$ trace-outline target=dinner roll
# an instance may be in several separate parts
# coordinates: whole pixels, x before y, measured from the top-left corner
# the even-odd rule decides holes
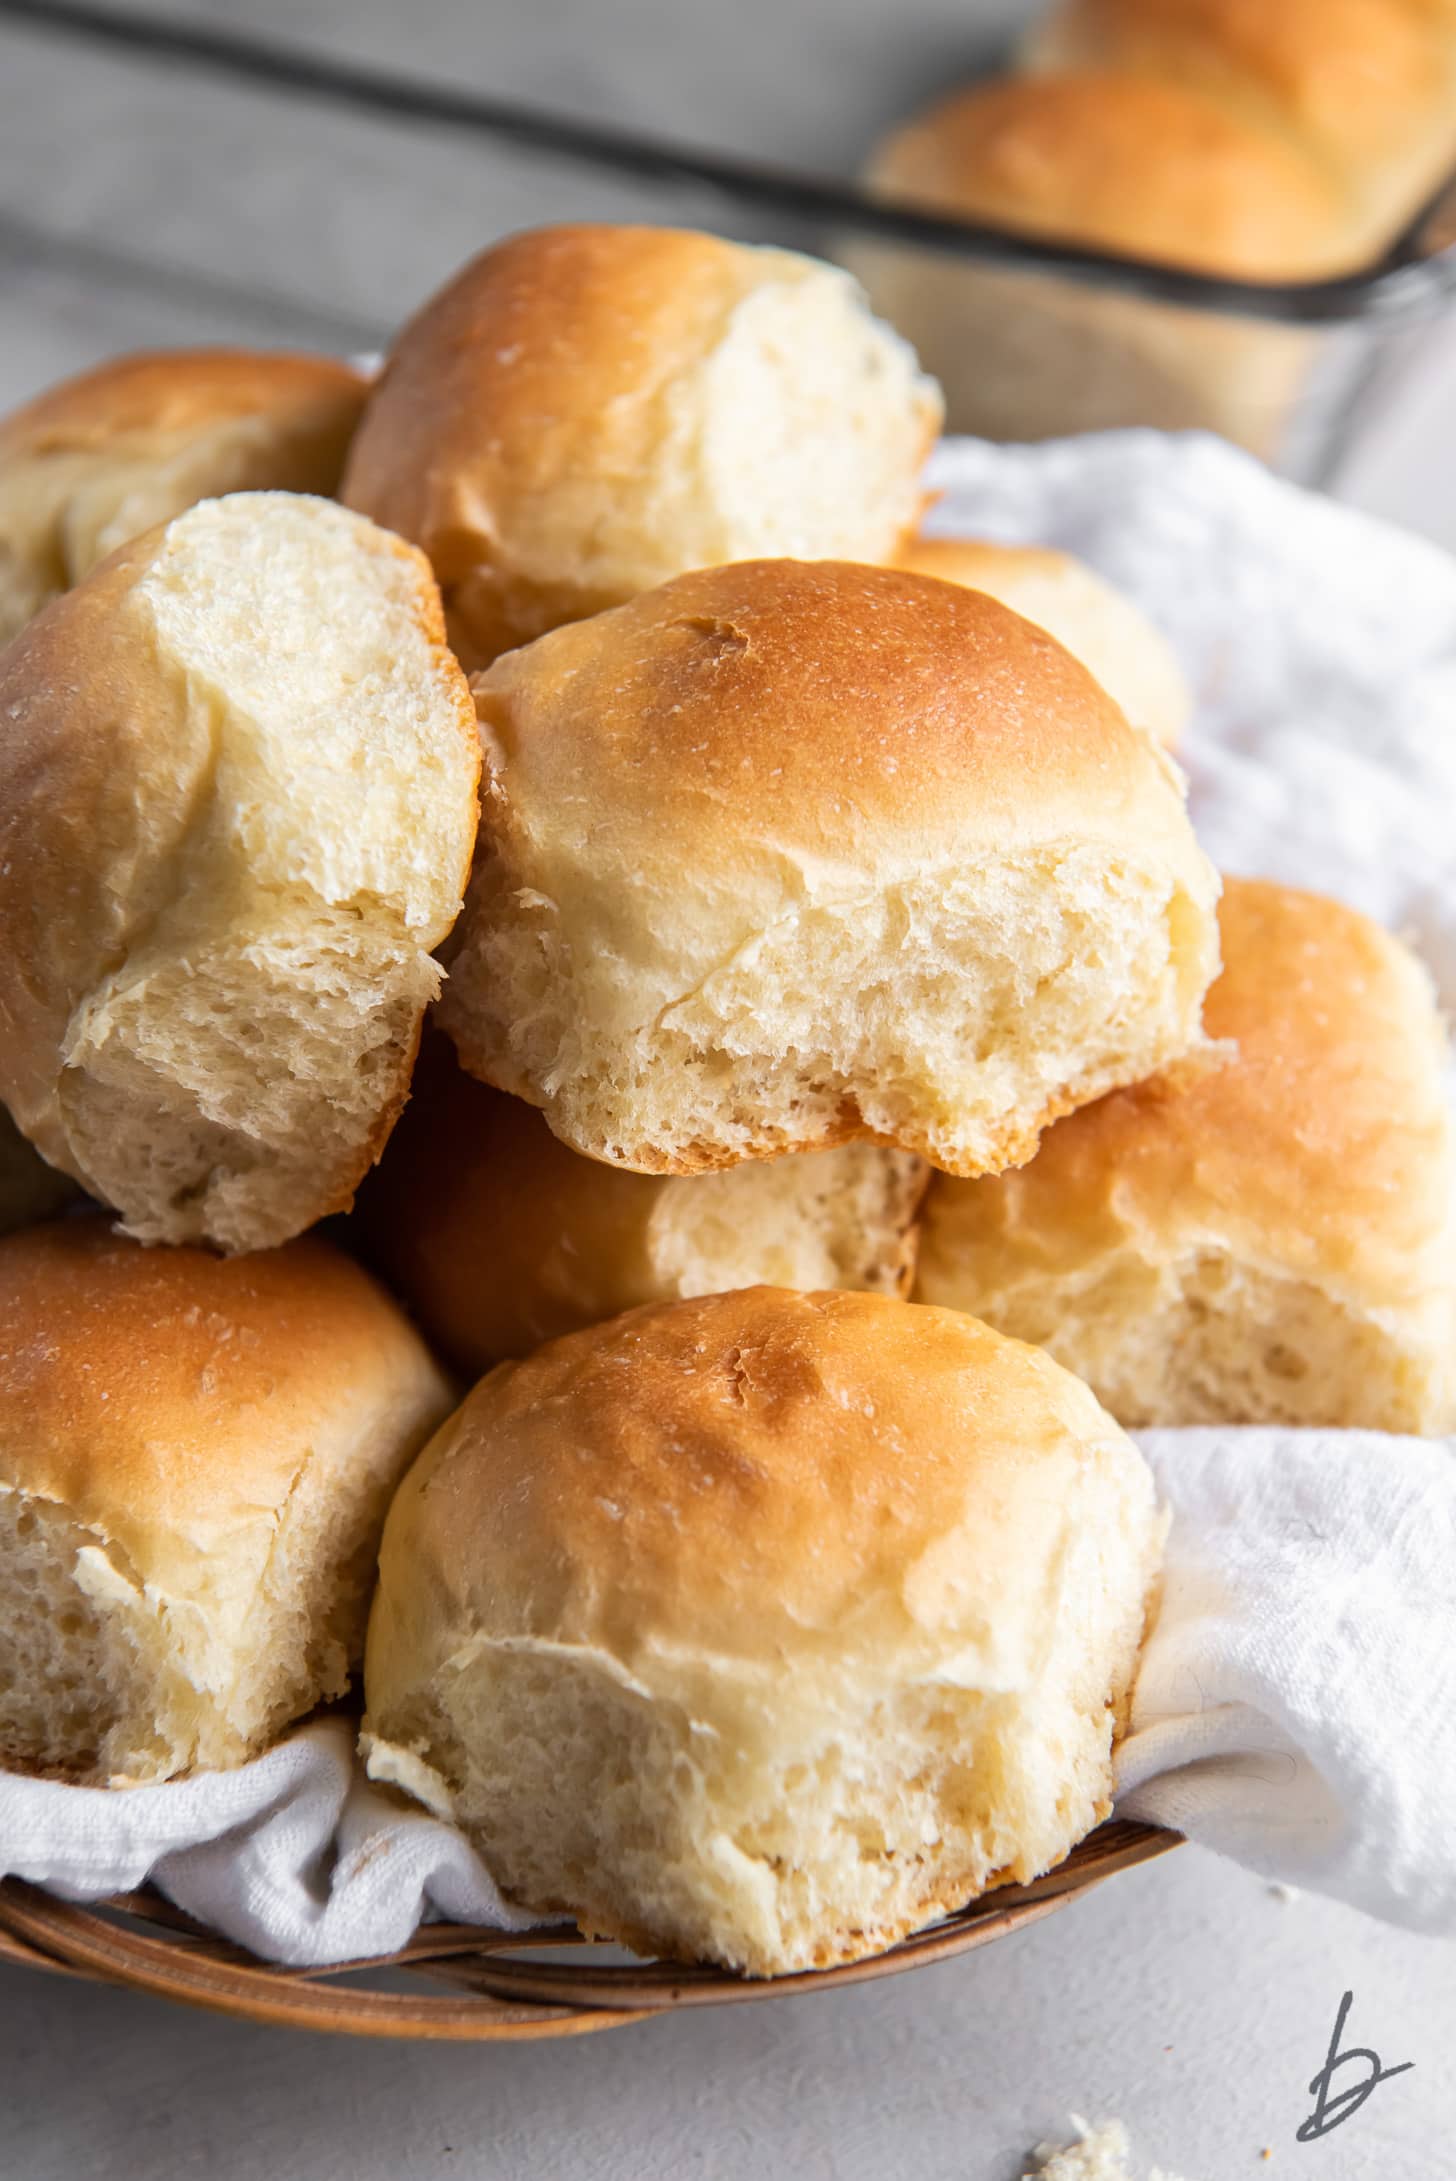
[[[1311,280],[1353,270],[1367,254],[1367,233],[1346,185],[1314,153],[1179,83],[1104,69],[990,80],[953,94],[895,133],[874,155],[867,180],[883,196],[1061,245],[1163,263],[1186,271],[1249,281]],[[875,306],[903,330],[944,383],[951,428],[993,438],[1030,439],[1125,426],[1214,430],[1270,459],[1285,453],[1294,406],[1315,360],[1320,335],[1306,328],[1151,300],[1124,283],[1105,288],[1033,268],[1006,268],[865,243],[854,249],[853,263]]]
[[[388,1497],[402,1470],[450,1406],[447,1385],[403,1316],[351,1261],[312,1238],[275,1253],[228,1261],[196,1250],[146,1250],[91,1218],[29,1229],[0,1241],[0,1763],[96,1784],[163,1779],[188,1770],[232,1766],[261,1751],[290,1720],[344,1689],[362,1643],[375,1554]]]
[[[949,538],[918,537],[899,559],[903,568],[985,592],[1047,631],[1086,666],[1132,722],[1147,729],[1166,746],[1175,747],[1192,711],[1192,696],[1170,643],[1131,601],[1072,555],[1045,548]]]
[[[1450,28],[1401,0],[1131,0],[1067,0],[1032,36],[1024,52],[1028,65],[1057,71],[1090,67],[1174,81],[1213,99],[1232,114],[1277,133],[1320,158],[1366,208],[1371,247],[1414,213],[1422,195],[1435,187],[1456,152],[1456,61]]]
[[[544,1108],[553,1131],[576,1150],[645,1172],[685,1174],[865,1137],[901,1146],[955,1172],[978,1173],[1029,1157],[1046,1122],[1116,1083],[1137,1079],[1197,1041],[1200,1000],[1216,964],[1215,877],[1188,829],[1177,774],[1074,659],[1042,632],[983,594],[900,571],[785,560],[703,570],[504,658],[475,684],[486,766],[479,850],[439,1012],[470,1072]]]
[[[1025,1170],[974,1184],[936,1181],[927,1206],[919,1292],[1048,1348],[1127,1425],[1234,1423],[1325,1425],[1433,1433],[1456,1429],[1456,1256],[1451,1129],[1443,1082],[1445,1047],[1428,979],[1407,950],[1364,917],[1325,898],[1252,881],[1228,880],[1221,915],[1225,968],[1207,999],[1206,1026],[1219,1044],[1207,1054],[1059,1122]]]
[[[0,423],[0,643],[6,642],[51,598],[75,584],[114,549],[205,498],[241,490],[275,488],[328,495],[335,492],[367,386],[359,373],[340,361],[324,357],[218,349],[140,354],[116,359],[53,388]]]
[[[1002,1881],[1026,1881],[1056,1862],[1110,1807],[1110,1748],[1131,1682],[1162,1530],[1144,1461],[1082,1386],[1043,1357],[961,1317],[875,1296],[754,1290],[646,1308],[559,1341],[485,1379],[417,1461],[390,1510],[367,1646],[365,1751],[372,1776],[404,1786],[467,1830],[505,1891],[526,1907],[650,1951],[771,1975],[863,1957]]]
[[[392,351],[351,452],[343,492],[349,503],[424,547],[437,570],[458,655],[470,665],[699,566],[771,554],[885,561],[912,527],[921,507],[920,468],[941,423],[940,397],[903,340],[873,318],[847,275],[810,258],[682,230],[567,225],[517,235],[480,255],[408,325]]]
[[[636,1305],[766,1283],[794,1289],[842,1288],[903,1295],[912,1277],[916,1215],[928,1172],[912,1155],[863,1142],[687,1177],[645,1176],[581,1157],[556,1140],[539,1110],[479,1083],[456,1067],[446,1040],[432,1040],[415,1077],[410,1103],[356,1209],[364,1248],[436,1347],[472,1380],[496,1362]]]
[[[881,195],[1045,237],[1236,278],[1267,280],[1310,278],[1348,268],[1359,249],[1341,185],[1302,148],[1238,115],[1202,92],[1148,75],[1091,69],[1052,75],[988,79],[959,90],[892,135],[875,154],[868,179]]]
[[[19,1131],[5,1109],[0,1106],[0,1234],[49,1218],[80,1196],[73,1180],[48,1166]]]
[[[276,1244],[349,1202],[405,1095],[422,1017],[440,975],[430,955],[456,916],[475,829],[478,745],[467,687],[444,642],[438,595],[422,555],[353,514],[316,498],[242,494],[198,506],[124,548],[35,620],[0,658],[0,1096],[43,1155],[123,1214],[128,1230],[146,1241],[210,1241],[231,1250]]]

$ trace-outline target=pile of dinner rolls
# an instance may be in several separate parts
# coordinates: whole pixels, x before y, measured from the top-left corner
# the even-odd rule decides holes
[[[865,1955],[995,1883],[1033,1878],[1104,1817],[1164,1529],[1131,1423],[1318,1422],[1436,1433],[1456,1421],[1451,1145],[1432,989],[1404,947],[1349,910],[1211,870],[1170,757],[1191,705],[1171,649],[1130,604],[1064,555],[918,535],[939,393],[841,270],[695,233],[580,226],[521,235],[484,253],[407,326],[376,380],[316,359],[204,354],[127,359],[43,396],[0,435],[0,1204],[0,1755],[10,1766],[116,1787],[244,1761],[363,1668],[368,1769],[466,1829],[509,1896],[632,1944],[767,1975]]]

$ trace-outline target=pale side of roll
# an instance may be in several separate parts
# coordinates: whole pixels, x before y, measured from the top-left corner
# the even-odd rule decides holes
[[[786,560],[704,570],[507,656],[474,684],[486,763],[479,848],[438,1015],[470,1072],[543,1108],[554,1132],[575,1149],[642,1172],[692,1174],[780,1153],[873,1139],[969,1175],[1025,1160],[1051,1118],[1196,1046],[1202,995],[1216,968],[1215,876],[1193,840],[1177,771],[1058,643],[984,594],[899,571]]]
[[[404,1114],[359,1201],[356,1218],[369,1258],[440,1352],[468,1378],[555,1337],[640,1305],[764,1283],[794,1289],[852,1289],[893,1295],[908,1292],[927,1168],[911,1154],[859,1142],[695,1176],[646,1176],[582,1157],[556,1139],[538,1109],[483,1085],[457,1067],[445,1039],[427,1040]]]
[[[1110,1748],[1128,1699],[1163,1530],[1145,1462],[1082,1386],[1044,1357],[954,1314],[861,1294],[803,1296],[762,1288],[637,1311],[492,1372],[426,1449],[399,1490],[387,1524],[367,1648],[365,1749],[372,1776],[402,1785],[465,1828],[509,1896],[638,1948],[769,1975],[861,1958],[1000,1882],[1027,1881],[1059,1860],[1110,1808]]]
[[[941,424],[941,399],[904,340],[872,315],[846,273],[810,258],[685,230],[567,225],[518,234],[477,257],[407,325],[390,354],[351,451],[343,492],[349,503],[419,544],[430,557],[444,592],[453,644],[468,667],[699,566],[771,555],[886,561],[914,526],[923,500],[919,472]]]
[[[313,1238],[241,1260],[190,1250],[146,1250],[91,1218],[59,1222],[0,1239],[0,1763],[99,1786],[241,1764],[321,1699],[341,1695],[361,1649],[378,1539],[393,1485],[450,1405],[449,1387],[399,1309],[348,1259]]]
[[[279,489],[330,496],[337,490],[349,441],[366,397],[366,380],[346,363],[325,357],[216,348],[122,356],[52,388],[0,422],[0,645],[8,641],[50,599],[74,585],[113,550],[203,499],[243,490]]]
[[[969,1184],[936,1178],[928,1199],[917,1292],[1047,1348],[1128,1425],[1282,1424],[1439,1433],[1456,1429],[1456,1164],[1445,1084],[1446,1047],[1428,976],[1403,945],[1356,912],[1317,895],[1231,878],[1221,908],[1224,968],[1207,999],[1208,1054],[1086,1108],[1049,1131],[1036,1158],[1019,1172]]]
[[[240,494],[202,504],[121,550],[33,622],[0,658],[0,1097],[43,1156],[117,1211],[140,1239],[258,1249],[284,1240],[349,1202],[405,1096],[423,1014],[440,981],[433,953],[453,925],[472,852],[480,755],[467,687],[445,643],[438,593],[422,555],[356,515],[315,497]]]
[[[1048,548],[921,536],[901,555],[898,566],[985,592],[1044,629],[1080,659],[1133,723],[1145,728],[1166,747],[1176,748],[1192,711],[1192,695],[1171,644],[1134,603],[1074,556]]]

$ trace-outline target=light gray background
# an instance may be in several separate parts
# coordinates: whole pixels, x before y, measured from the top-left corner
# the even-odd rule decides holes
[[[1140,2155],[1198,2181],[1273,2173],[1308,2181],[1441,2181],[1456,2170],[1456,1948],[1394,1932],[1308,1896],[1286,1901],[1250,1875],[1186,1848],[1026,1932],[957,1963],[844,1993],[699,2013],[563,2044],[466,2049],[365,2045],[244,2028],[126,1994],[0,1970],[0,2173],[9,2181],[177,2181],[196,2175],[231,2181],[458,2181],[488,2176],[607,2181],[786,2175],[797,2181],[1013,2181],[1031,2144],[1064,2129],[1069,2109],[1126,2119]],[[369,347],[491,232],[558,216],[703,217],[705,208],[489,155],[426,130],[374,127],[0,26],[0,407],[116,349],[214,338]],[[885,122],[979,58],[1024,11],[1006,0],[502,0],[261,0],[170,8],[691,141],[847,173]],[[1449,350],[1413,371],[1387,431],[1347,482],[1350,495],[1456,544]],[[1352,2033],[1415,2070],[1382,2087],[1345,2127],[1313,2146],[1293,2140],[1344,1989],[1356,1993]]]

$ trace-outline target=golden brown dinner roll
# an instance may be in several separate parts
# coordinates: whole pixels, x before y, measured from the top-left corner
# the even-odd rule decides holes
[[[1434,190],[1456,154],[1456,10],[1449,0],[1066,0],[1022,47],[1023,71],[958,89],[895,132],[874,154],[868,180],[884,196],[1048,241],[1236,282],[1311,284],[1374,264]],[[1089,284],[1027,264],[1010,270],[906,248],[859,244],[851,258],[872,299],[911,340],[944,383],[951,428],[999,438],[1038,438],[1126,425],[1214,429],[1269,458],[1304,461],[1299,403],[1327,345],[1314,327],[1245,315],[1237,299],[1204,294],[1208,309],[1145,296],[1131,279]]]
[[[407,1305],[433,1345],[470,1379],[502,1359],[640,1304],[766,1283],[794,1289],[841,1288],[904,1295],[912,1278],[916,1217],[928,1170],[912,1155],[863,1142],[686,1177],[646,1176],[584,1158],[556,1140],[539,1110],[472,1079],[455,1064],[446,1039],[431,1038],[417,1068],[410,1102],[357,1205],[357,1227],[370,1260]]]
[[[467,688],[444,643],[439,597],[422,555],[359,517],[317,498],[242,494],[202,504],[124,548],[35,620],[0,658],[0,1096],[43,1155],[117,1210],[141,1239],[255,1248],[282,1241],[349,1200],[405,1096],[423,1011],[439,980],[430,952],[451,928],[467,870],[475,822],[478,746]]]
[[[344,1688],[362,1643],[375,1552],[388,1498],[403,1469],[449,1407],[448,1387],[401,1313],[353,1263],[316,1240],[232,1262],[194,1250],[145,1250],[90,1218],[37,1227],[0,1241],[0,1763],[100,1784],[234,1765],[257,1753],[291,1720]]]
[[[0,422],[0,643],[6,642],[51,598],[73,585],[114,549],[202,499],[236,491],[274,488],[329,495],[336,491],[348,442],[363,403],[367,382],[348,365],[327,357],[218,349],[151,353],[122,357],[56,386]]]
[[[1207,999],[1211,1052],[1074,1115],[1047,1133],[1037,1158],[1022,1171],[975,1184],[935,1181],[928,1200],[919,1292],[1048,1348],[1127,1424],[1280,1423],[1436,1433],[1456,1428],[1456,1255],[1451,1128],[1443,1084],[1444,1042],[1426,975],[1403,947],[1364,917],[1329,900],[1263,883],[1228,880],[1221,913],[1225,969]]]
[[[1129,718],[1169,747],[1176,746],[1192,709],[1192,696],[1171,645],[1134,603],[1072,555],[1050,549],[961,539],[916,537],[897,563],[909,570],[985,592],[1044,629],[1083,663]]]
[[[442,584],[455,648],[468,666],[699,566],[772,554],[879,561],[890,558],[920,511],[920,468],[940,425],[940,397],[901,338],[873,318],[846,274],[809,258],[681,230],[566,225],[517,235],[480,255],[408,325],[392,351],[351,452],[343,492],[349,503],[424,547]]]
[[[1056,243],[1164,263],[1189,271],[1260,282],[1317,278],[1353,269],[1365,254],[1365,238],[1347,187],[1313,154],[1177,82],[1088,69],[1059,76],[992,79],[952,95],[895,133],[874,156],[867,179],[879,194]],[[1126,425],[1213,429],[1268,457],[1279,452],[1318,337],[1306,329],[1156,302],[1128,290],[1084,285],[1053,273],[1001,268],[866,244],[852,258],[875,306],[905,332],[944,381],[951,428],[997,438],[1030,439]]]
[[[1361,239],[1372,248],[1410,216],[1456,154],[1456,60],[1450,29],[1402,0],[1067,0],[1028,41],[1027,64],[1052,70],[1101,69],[1176,82],[1215,100],[1233,115],[1287,137],[1325,162],[1363,208]]]
[[[1200,999],[1216,963],[1215,877],[1191,836],[1175,771],[1059,644],[985,595],[900,571],[784,560],[704,570],[504,658],[475,684],[486,762],[480,842],[464,914],[451,942],[441,1016],[470,1072],[537,1105],[572,1148],[646,1173],[689,1173],[869,1137],[970,1174],[1027,1158],[1047,1121],[1118,1082],[1137,1079],[1197,1041]]]
[[[638,1310],[492,1372],[427,1448],[399,1490],[387,1524],[366,1657],[368,1767],[463,1825],[510,1896],[639,1948],[770,1975],[865,1956],[1000,1881],[1026,1881],[1058,1860],[1110,1807],[1110,1747],[1133,1673],[1161,1532],[1147,1467],[1082,1386],[1042,1356],[957,1315],[867,1295],[801,1295],[763,1288]]]
[[[74,1181],[47,1165],[15,1126],[7,1111],[0,1106],[0,1235],[41,1220],[47,1219],[81,1196]]]
[[[882,195],[1050,238],[1232,277],[1262,280],[1308,278],[1348,267],[1357,251],[1341,186],[1307,152],[1183,84],[1141,74],[1089,69],[1064,74],[989,79],[956,92],[890,137],[874,155],[868,179]]]

